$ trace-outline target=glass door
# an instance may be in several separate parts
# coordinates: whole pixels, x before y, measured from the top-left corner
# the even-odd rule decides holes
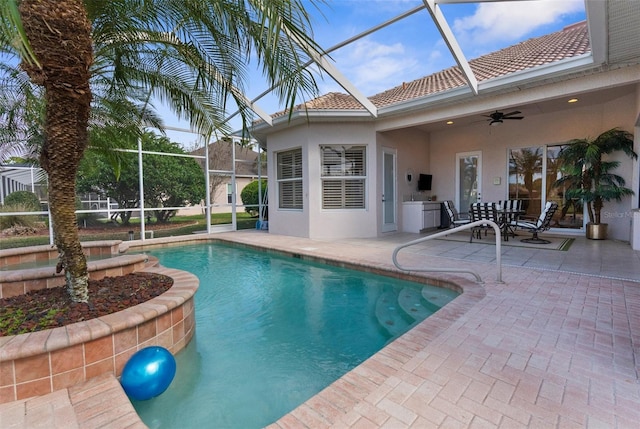
[[[389,149],[383,149],[383,176],[382,214],[383,218],[382,231],[383,232],[397,231],[396,210],[396,154],[395,150]]]
[[[561,185],[556,185],[556,181],[562,177],[562,166],[561,162],[558,158],[559,152],[567,145],[556,145],[546,147],[545,169],[546,173],[546,201],[555,201],[558,205],[558,211],[554,216],[554,220],[551,224],[553,228],[574,229],[583,229],[584,217],[583,204],[576,199],[566,198],[565,195],[569,185],[565,183]]]
[[[509,150],[509,180],[508,198],[522,200],[527,217],[538,217],[547,201],[555,201],[559,207],[552,222],[552,228],[575,229],[583,229],[583,206],[576,200],[564,198],[567,190],[567,185],[557,186],[556,182],[562,175],[562,167],[557,156],[564,145],[552,145],[546,146],[522,148]]]
[[[460,213],[468,213],[470,205],[475,202],[481,202],[481,152],[476,152],[456,153],[456,205]]]
[[[532,218],[536,218],[540,215],[544,199],[543,190],[543,147],[528,147],[530,148],[511,149],[509,152],[509,173],[508,177],[509,191],[508,193],[509,199],[522,200],[522,207],[526,212],[526,216]]]

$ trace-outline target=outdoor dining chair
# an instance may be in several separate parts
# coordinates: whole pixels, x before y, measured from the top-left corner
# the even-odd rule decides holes
[[[476,203],[472,203],[470,207],[471,221],[473,222],[481,220],[489,220],[498,223],[499,221],[497,211],[496,204],[492,202],[480,202]],[[472,228],[470,239],[471,243],[474,237],[480,239],[482,236],[483,229],[486,237],[488,229],[492,227],[488,224],[483,224]]]
[[[523,229],[533,233],[532,238],[522,239],[520,242],[540,244],[549,244],[550,241],[539,238],[538,233],[549,230],[552,218],[558,208],[558,204],[555,202],[547,202],[544,209],[537,219],[529,220],[525,219],[521,219],[511,222],[511,227]]]
[[[449,227],[451,228],[459,226],[470,223],[472,221],[468,218],[462,218],[457,211],[455,207],[453,202],[449,200],[444,200],[443,204],[449,218]]]
[[[500,223],[503,227],[504,240],[507,240],[509,235],[515,238],[515,227],[512,226],[512,223],[516,222],[524,211],[523,208],[522,200],[516,199],[508,199],[510,200],[499,201],[497,207],[500,217]]]

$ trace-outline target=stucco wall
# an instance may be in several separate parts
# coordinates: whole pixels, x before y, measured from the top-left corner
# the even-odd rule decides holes
[[[480,189],[483,201],[498,201],[508,197],[508,149],[513,148],[540,147],[562,143],[575,138],[592,138],[613,127],[619,127],[635,134],[635,151],[640,153],[640,84],[620,86],[630,79],[638,79],[632,70],[615,70],[604,75],[590,75],[564,82],[551,82],[543,87],[525,88],[504,94],[486,95],[470,99],[464,103],[441,106],[435,105],[427,109],[385,117],[363,119],[358,123],[355,116],[340,123],[333,112],[322,118],[315,117],[306,122],[291,123],[285,128],[269,130],[268,137],[270,194],[269,221],[270,231],[280,234],[318,238],[369,237],[383,234],[382,185],[382,152],[386,148],[396,151],[396,208],[397,230],[402,231],[402,200],[410,199],[412,192],[417,191],[417,179],[420,173],[433,174],[432,192],[414,195],[418,200],[435,194],[438,201],[455,199],[456,153],[479,151],[482,158],[482,184]],[[321,209],[320,156],[319,147],[323,144],[367,144],[367,207],[363,210],[325,210]],[[304,210],[278,210],[275,161],[277,151],[302,147],[303,161]],[[638,196],[624,198],[622,202],[607,202],[603,211],[603,221],[609,223],[609,237],[628,241],[631,227],[631,208],[638,207]],[[506,121],[498,126],[490,127],[481,115],[495,109],[510,109],[521,105],[526,117],[520,121]],[[640,169],[638,164],[618,153],[621,166],[617,171],[634,191],[640,193]],[[437,124],[451,116],[468,119],[476,117],[478,121],[439,129]],[[563,94],[585,98],[585,103],[567,104]],[[406,182],[406,173],[410,170],[414,176],[412,183]]]
[[[398,192],[400,199],[410,199],[412,193],[416,196],[418,196],[417,184],[419,173],[430,174],[430,156],[429,152],[430,146],[429,142],[430,140],[429,134],[416,129],[407,129],[405,130],[397,130],[380,133],[378,135],[378,144],[379,150],[386,147],[398,150],[397,156]],[[412,182],[408,183],[405,178],[408,169],[412,171],[414,176]],[[433,177],[434,182],[432,186],[436,186],[437,178]],[[422,196],[428,196],[426,193]]]
[[[380,193],[375,191],[376,187],[371,185],[376,183],[378,154],[376,150],[375,135],[372,127],[368,124],[328,123],[315,125],[308,129],[309,145],[308,149],[309,195],[308,203],[310,216],[309,237],[314,238],[365,237],[375,237],[377,233],[377,216]],[[322,209],[322,192],[320,176],[320,146],[329,144],[340,145],[366,145],[367,179],[366,209],[335,210]]]
[[[301,147],[303,163],[308,159],[308,135],[306,126],[298,126],[275,134],[269,138],[268,151],[268,183],[272,184],[268,187],[269,203],[269,231],[278,234],[305,237],[309,237],[309,202],[308,187],[309,175],[308,168],[303,168],[303,210],[279,209],[277,174],[277,153]]]
[[[471,126],[431,133],[431,160],[430,169],[435,178],[452,178],[434,182],[434,191],[440,200],[445,199],[455,200],[455,165],[456,153],[472,151],[482,151],[482,201],[498,201],[506,198],[508,194],[507,173],[507,157],[509,148],[533,147],[561,143],[574,138],[595,137],[604,131],[614,127],[619,127],[635,133],[634,126],[638,111],[635,94],[630,94],[607,103],[589,107],[581,107],[579,103],[566,110],[548,114],[528,115],[521,121],[507,121],[499,126],[491,127],[483,122]],[[625,198],[622,203],[610,202],[605,204],[603,215],[609,225],[609,237],[628,241],[629,233],[629,220],[625,214],[631,209],[631,198]],[[622,156],[616,156],[622,163],[617,173],[624,177],[628,184],[632,183],[633,162]],[[501,178],[499,186],[492,184],[497,176]]]
[[[403,230],[402,219],[402,202],[411,200],[411,196],[422,201],[431,195],[437,195],[437,192],[418,191],[417,186],[419,174],[431,174],[430,163],[430,138],[429,134],[414,128],[382,132],[377,135],[379,157],[384,147],[397,150],[396,193],[396,214],[398,231]],[[379,213],[378,234],[382,234],[382,203],[378,200]],[[378,173],[377,189],[383,189],[382,175]],[[437,181],[446,179],[433,176],[432,189],[436,189]],[[382,171],[382,162],[380,158],[377,166],[378,171]],[[408,172],[412,173],[412,181],[408,182],[406,178]]]
[[[375,186],[369,186],[366,198],[366,208],[361,210],[328,210],[322,209],[320,170],[320,146],[329,144],[338,145],[367,145],[367,172],[369,184],[376,183],[377,153],[373,128],[366,124],[330,123],[322,124],[294,126],[287,131],[275,134],[269,137],[269,182],[275,184],[269,188],[269,230],[273,233],[314,238],[363,237],[371,237],[377,234],[377,194]],[[276,156],[277,152],[302,147],[303,171],[303,210],[284,210],[278,208]]]

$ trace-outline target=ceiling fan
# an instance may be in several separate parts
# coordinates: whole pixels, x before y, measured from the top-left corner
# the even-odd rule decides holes
[[[488,115],[482,115],[488,118],[489,125],[494,126],[503,123],[503,120],[520,120],[524,118],[523,116],[514,116],[522,113],[519,111],[515,111],[508,113],[503,113],[496,110],[495,112]]]

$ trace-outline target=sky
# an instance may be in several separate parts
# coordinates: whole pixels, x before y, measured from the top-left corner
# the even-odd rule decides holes
[[[455,65],[455,61],[427,10],[423,9],[385,28],[330,53],[335,66],[367,97]],[[566,26],[586,19],[584,0],[520,0],[477,3],[442,4],[441,9],[465,56],[469,60],[531,38],[558,31]],[[346,40],[415,8],[423,4],[422,0],[328,0],[317,9],[303,0],[312,18],[313,37],[326,51]],[[258,72],[252,74],[246,90],[247,95],[251,100],[268,88]],[[318,80],[319,93],[347,92],[324,73],[323,78]],[[283,110],[274,97],[267,96],[256,102],[262,109],[271,114]],[[198,139],[191,133],[167,132],[169,138],[182,143],[186,147],[192,147]],[[159,109],[167,125],[187,129],[189,124],[179,121],[166,109]],[[239,117],[229,121],[234,129],[240,129]]]

